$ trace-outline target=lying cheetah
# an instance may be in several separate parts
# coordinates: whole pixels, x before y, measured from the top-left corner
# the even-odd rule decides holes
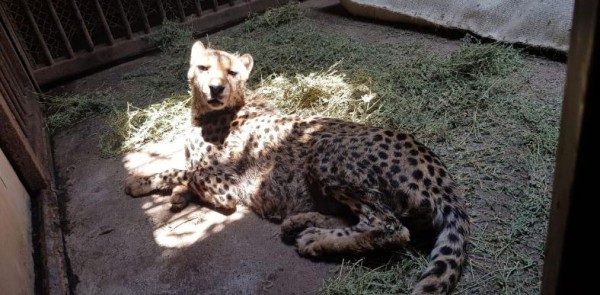
[[[408,133],[363,125],[330,118],[283,115],[259,98],[245,94],[245,83],[253,66],[253,58],[247,54],[241,56],[207,48],[199,41],[193,45],[188,76],[192,94],[192,127],[186,145],[187,170],[167,170],[149,177],[133,176],[127,179],[126,194],[140,196],[163,190],[171,190],[172,209],[181,209],[187,205],[189,193],[218,208],[232,212],[238,203],[246,205],[263,218],[282,221],[282,236],[295,242],[299,254],[311,257],[335,254],[360,253],[381,249],[394,249],[407,245],[413,232],[428,231],[438,235],[427,269],[415,286],[412,294],[447,294],[454,288],[465,261],[465,248],[469,233],[469,221],[462,199],[455,190],[453,181],[447,170],[434,153],[417,141]],[[354,222],[341,227],[334,218],[315,212],[319,204],[325,204],[330,199],[354,215]]]

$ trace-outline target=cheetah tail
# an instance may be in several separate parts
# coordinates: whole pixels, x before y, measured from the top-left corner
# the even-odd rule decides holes
[[[430,294],[449,294],[454,288],[466,262],[466,256],[465,249],[468,242],[469,234],[469,219],[463,208],[459,207],[455,207],[450,210],[444,210],[444,214],[443,228],[438,236],[434,247],[431,254],[427,269],[420,278],[413,290],[411,295]],[[442,215],[442,211],[437,213]]]
[[[164,191],[172,189],[178,185],[188,185],[192,172],[186,170],[171,169],[146,177],[133,176],[128,178],[125,192],[129,195],[134,197],[147,195],[154,192],[160,191]]]

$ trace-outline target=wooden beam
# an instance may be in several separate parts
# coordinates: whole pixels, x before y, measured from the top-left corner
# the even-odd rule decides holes
[[[0,132],[3,136],[0,136],[0,146],[15,169],[20,178],[30,193],[38,191],[47,187],[50,180],[47,174],[45,173],[46,169],[39,161],[36,154],[31,147],[25,134],[24,134],[7,104],[6,99],[2,93],[0,93]]]
[[[597,110],[594,105],[600,95],[600,54],[599,23],[600,7],[598,0],[576,0],[568,59],[567,77],[554,179],[553,193],[546,247],[542,287],[542,294],[548,295],[561,294],[589,294],[590,277],[597,274],[593,271],[586,276],[587,271],[582,269],[580,256],[585,255],[585,261],[594,255],[593,243],[589,237],[595,232],[584,232],[591,230],[593,216],[584,210],[593,211],[588,204],[595,201],[593,195],[596,189],[598,171],[592,162],[597,157],[596,148],[591,142],[597,137],[591,122],[593,116],[597,116]]]

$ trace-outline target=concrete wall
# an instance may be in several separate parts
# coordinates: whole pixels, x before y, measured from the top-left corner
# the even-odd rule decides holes
[[[34,275],[32,251],[30,197],[15,173],[1,149],[0,150],[0,293],[4,295],[21,294],[33,294],[34,290]]]

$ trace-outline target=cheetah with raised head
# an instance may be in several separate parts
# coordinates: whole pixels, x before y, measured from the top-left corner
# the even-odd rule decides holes
[[[406,245],[413,234],[424,231],[436,233],[436,239],[427,268],[413,289],[413,294],[448,294],[453,289],[464,265],[470,223],[462,200],[448,171],[435,154],[408,133],[322,117],[304,117],[281,114],[258,97],[245,94],[245,83],[253,66],[253,59],[248,53],[241,56],[207,48],[199,41],[193,44],[188,78],[192,96],[191,111],[193,124],[186,145],[187,170],[172,169],[152,176],[129,176],[125,192],[132,196],[143,196],[156,191],[171,190],[172,209],[180,210],[188,204],[190,194],[220,209],[233,211],[238,203],[245,205],[264,218],[282,222],[282,237],[295,242],[300,255],[315,257],[333,254],[358,253],[381,249],[395,249]],[[354,222],[340,226],[336,219],[318,212],[314,208],[330,200],[354,215]]]

